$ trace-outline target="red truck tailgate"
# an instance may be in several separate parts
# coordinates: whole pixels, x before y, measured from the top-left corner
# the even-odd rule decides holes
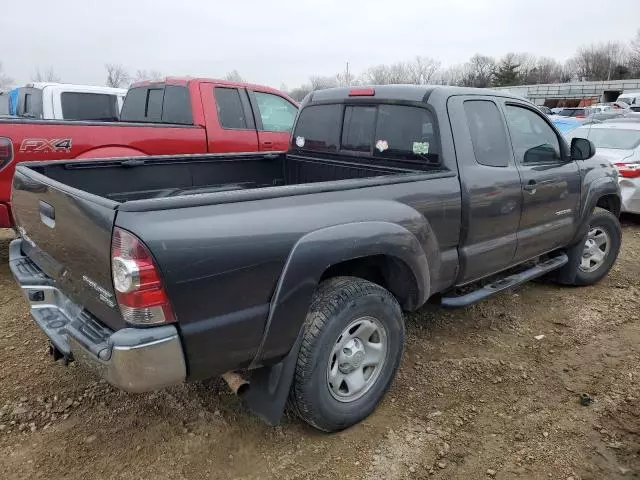
[[[47,274],[54,279],[58,287],[72,302],[83,306],[115,331],[125,326],[117,306],[112,284],[110,258],[111,238],[117,203],[64,185],[33,170],[18,166],[14,177],[12,201],[16,225],[24,241],[22,245],[23,252]]]

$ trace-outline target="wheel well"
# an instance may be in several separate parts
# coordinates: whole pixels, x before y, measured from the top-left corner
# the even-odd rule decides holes
[[[415,277],[409,266],[403,261],[395,257],[384,255],[375,255],[346,261],[330,266],[323,274],[320,281],[339,276],[352,276],[366,279],[383,287],[393,294],[404,310],[413,310],[418,307],[419,292]]]
[[[598,199],[596,206],[604,209],[609,211],[618,217],[620,215],[621,205],[620,199],[615,195],[604,195]]]

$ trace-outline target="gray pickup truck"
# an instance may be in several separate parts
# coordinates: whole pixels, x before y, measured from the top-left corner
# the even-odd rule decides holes
[[[430,300],[449,307],[464,306],[544,274],[563,284],[590,285],[604,277],[615,262],[621,244],[620,199],[616,170],[598,157],[590,140],[575,138],[569,147],[542,112],[522,99],[489,90],[418,86],[378,86],[369,88],[333,89],[311,93],[303,102],[288,152],[273,154],[193,155],[19,164],[13,182],[13,203],[19,237],[10,246],[10,266],[31,305],[32,316],[50,340],[53,358],[85,363],[115,386],[134,393],[222,375],[251,410],[272,424],[279,420],[287,403],[303,420],[324,431],[341,430],[369,416],[388,389],[400,364],[404,338],[403,311],[414,311]]]

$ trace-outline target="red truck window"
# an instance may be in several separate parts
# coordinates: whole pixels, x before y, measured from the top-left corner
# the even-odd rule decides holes
[[[248,129],[248,123],[244,111],[239,91],[234,88],[215,87],[215,96],[218,116],[220,124],[223,128],[234,129]]]
[[[150,87],[136,87],[129,90],[124,103],[120,117],[121,121],[165,123],[189,125],[193,124],[190,96],[186,86],[155,84]]]
[[[277,95],[261,92],[254,92],[255,99],[257,104],[262,125],[261,130],[275,132],[290,132],[293,126],[297,112],[297,108],[288,101]]]

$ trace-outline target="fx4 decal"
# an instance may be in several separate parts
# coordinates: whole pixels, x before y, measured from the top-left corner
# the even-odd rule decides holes
[[[72,143],[72,139],[68,138],[64,139],[55,138],[51,139],[27,138],[22,141],[19,151],[22,153],[27,152],[35,153],[33,152],[61,152],[68,153],[71,151]]]

